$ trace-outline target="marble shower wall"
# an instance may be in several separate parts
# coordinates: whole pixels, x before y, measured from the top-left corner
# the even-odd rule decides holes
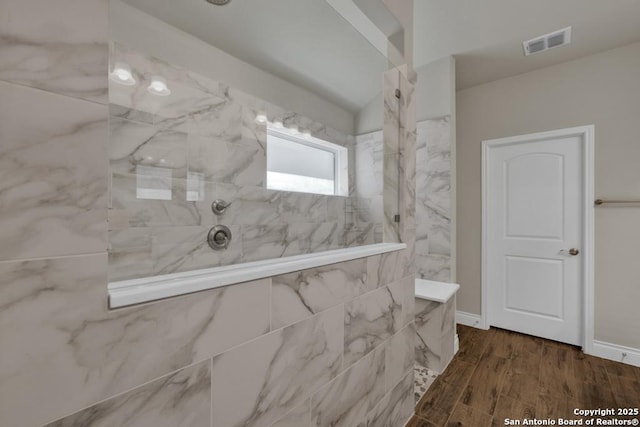
[[[399,225],[395,218],[399,213],[400,204],[399,186],[400,170],[399,166],[401,147],[400,117],[401,113],[401,102],[404,98],[397,99],[397,91],[401,90],[401,73],[399,69],[391,69],[384,74],[384,81],[383,100],[384,104],[383,147],[383,183],[382,187],[383,197],[383,235],[385,241],[401,241]]]
[[[36,88],[46,92],[94,102],[100,104],[106,104],[108,96],[106,71],[108,64],[107,42],[108,38],[108,0],[90,0],[79,2],[72,0],[60,0],[53,3],[42,0],[3,0],[0,20],[0,81],[8,82],[19,86]]]
[[[129,64],[138,83],[131,87],[110,81],[110,118],[109,161],[110,170],[109,253],[110,281],[134,278],[382,242],[384,216],[382,210],[382,132],[355,138],[195,73],[114,43],[111,47],[111,61]],[[282,120],[285,126],[295,125],[310,130],[313,136],[347,147],[350,164],[350,196],[344,197],[266,190],[266,125],[254,122],[258,112],[266,113],[269,118]],[[219,223],[229,226],[234,238],[227,251],[212,251],[205,242],[208,229]],[[164,76],[172,92],[170,97],[158,97],[147,92],[146,87],[153,75]],[[233,203],[224,215],[216,216],[210,211],[211,202],[219,198]]]
[[[408,243],[411,250],[415,250],[416,226],[416,165],[417,137],[415,92],[416,76],[406,77],[406,66],[402,66],[400,74],[399,85],[401,92],[399,107],[399,127],[398,170],[398,193],[397,197],[400,220],[398,224],[398,233],[401,241]]]
[[[107,425],[173,427],[287,426],[364,426],[370,419],[381,425],[397,425],[411,416],[413,398],[410,380],[414,362],[413,269],[408,251],[404,250],[118,310],[107,310],[106,293],[107,273],[106,254],[0,263],[0,298],[4,307],[0,315],[3,356],[0,372],[0,425],[11,427],[66,426],[89,427]]]
[[[450,117],[446,116],[441,118],[423,121],[417,124],[417,143],[416,160],[417,164],[416,187],[416,260],[417,277],[425,279],[447,282],[451,281],[451,164]]]
[[[72,0],[62,0],[54,4],[41,0],[3,0],[0,16],[0,242],[0,261],[98,252],[106,248],[106,169],[104,161],[107,132],[107,77],[105,73],[108,61],[107,23],[108,5],[107,0],[89,0],[80,4]],[[71,8],[91,22],[78,23],[68,12]],[[74,161],[69,151],[86,160],[82,165]]]
[[[300,278],[275,277],[111,311],[107,306],[108,260],[108,220],[118,230],[128,228],[129,218],[109,209],[107,190],[112,175],[108,171],[107,36],[107,1],[99,0],[46,2],[42,0],[6,0],[0,22],[2,41],[13,46],[0,52],[0,231],[3,244],[0,253],[0,424],[4,427],[95,427],[102,426],[153,427],[306,426],[400,426],[413,412],[411,377],[413,322],[413,243],[405,250],[296,273]],[[187,239],[199,225],[188,222],[202,214],[193,205],[173,207],[156,200],[138,206],[137,221],[188,221],[187,228],[157,238],[142,228],[138,234],[118,236],[129,252],[121,255],[132,265],[152,262],[144,250],[150,239],[160,242],[160,248],[176,239]],[[172,149],[177,134],[185,133],[177,114],[166,121],[158,140],[177,175],[184,171],[183,158]],[[280,215],[286,212],[250,209],[261,200],[250,188],[242,199],[243,215]],[[112,109],[112,116],[139,124],[149,119],[130,120],[139,112]],[[164,176],[152,176],[141,188],[153,191]],[[196,195],[203,188],[185,184],[183,192]],[[130,165],[115,158],[125,179]],[[275,206],[294,203],[281,195]],[[212,129],[201,120],[202,129]]]
[[[455,326],[455,296],[445,303],[421,299],[417,299],[415,303],[415,327],[416,331],[415,356],[416,363],[438,373],[442,373],[453,358],[454,354]]]
[[[60,366],[59,361],[65,359],[67,365],[83,358],[83,354],[58,354],[48,351],[49,344],[61,338],[70,307],[77,312],[83,310],[82,305],[66,300],[70,288],[87,284],[97,277],[92,270],[97,267],[106,275],[107,226],[107,185],[106,144],[108,136],[107,76],[108,52],[108,1],[100,0],[47,2],[42,0],[3,0],[0,16],[0,242],[0,333],[0,426],[39,426],[69,412],[55,395],[60,391],[41,368],[43,362]],[[39,329],[46,324],[59,326],[59,334]],[[58,385],[64,386],[65,379],[61,377]],[[61,312],[59,304],[68,304]]]
[[[415,150],[416,145],[414,84],[408,81],[403,68],[395,68],[384,73],[383,109],[384,113],[383,130],[355,136],[355,162],[353,166],[355,187],[348,211],[351,215],[349,220],[358,227],[374,226],[374,242],[407,242],[415,238]]]

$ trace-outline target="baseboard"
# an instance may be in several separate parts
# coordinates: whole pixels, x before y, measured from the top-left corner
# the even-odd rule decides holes
[[[610,360],[627,364],[638,367],[640,367],[640,349],[622,346],[615,344],[593,340],[592,351],[588,354]]]
[[[481,329],[485,329],[481,316],[474,314],[466,312],[460,311],[456,311],[456,323],[459,324],[476,328]]]

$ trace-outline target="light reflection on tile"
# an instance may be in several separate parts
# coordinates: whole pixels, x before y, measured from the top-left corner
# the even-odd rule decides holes
[[[169,169],[150,166],[137,165],[136,170],[136,199],[161,200],[172,200],[172,171]]]
[[[181,132],[159,129],[151,125],[112,118],[110,122],[109,147],[110,169],[112,173],[128,174],[136,172],[138,166],[145,166],[162,168],[171,170],[174,178],[185,178],[187,169],[187,135]]]

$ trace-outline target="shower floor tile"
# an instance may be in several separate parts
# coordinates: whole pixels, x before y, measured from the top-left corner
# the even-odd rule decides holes
[[[436,379],[438,375],[436,372],[429,369],[418,364],[415,364],[414,369],[414,389],[415,403],[419,402],[422,397],[433,383]]]

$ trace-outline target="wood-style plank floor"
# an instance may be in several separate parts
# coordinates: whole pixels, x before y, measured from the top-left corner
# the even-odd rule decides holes
[[[506,418],[517,420],[530,419],[575,419],[580,417],[573,415],[574,408],[586,409],[640,407],[640,368],[585,355],[579,348],[539,338],[499,329],[481,330],[458,325],[460,350],[444,373],[439,376],[416,406],[416,414],[406,427],[463,426],[479,427],[490,426],[504,426]]]

